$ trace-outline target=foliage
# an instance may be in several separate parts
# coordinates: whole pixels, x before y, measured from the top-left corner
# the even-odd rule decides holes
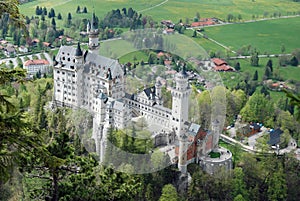
[[[24,16],[19,12],[18,4],[19,6],[19,1],[17,0],[4,0],[0,1],[0,19],[3,14],[9,14],[9,17],[16,26],[21,28],[24,30],[26,30],[25,24],[23,18],[24,20]]]
[[[240,114],[241,114],[243,120],[247,122],[262,122],[266,124],[267,124],[269,119],[272,118],[274,111],[273,103],[266,99],[264,95],[258,93],[254,93],[249,99],[246,104],[245,107],[241,110]]]
[[[1,191],[3,186],[11,177],[11,174],[14,166],[18,165],[22,166],[21,161],[25,155],[29,155],[33,152],[36,152],[44,157],[48,157],[49,156],[48,152],[44,149],[44,144],[42,139],[43,133],[39,129],[35,127],[27,121],[24,111],[19,111],[18,106],[11,101],[11,97],[16,94],[15,90],[9,92],[13,85],[18,83],[23,82],[25,75],[24,71],[18,70],[14,70],[0,69],[0,83],[1,87],[0,98],[0,125],[1,129],[0,134],[0,188]]]
[[[177,201],[178,199],[178,197],[176,189],[172,184],[168,184],[164,186],[162,190],[162,194],[159,200],[160,201]]]

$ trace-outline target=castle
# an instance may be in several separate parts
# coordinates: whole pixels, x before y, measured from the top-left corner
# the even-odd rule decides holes
[[[190,163],[197,163],[203,167],[206,171],[212,173],[221,166],[227,169],[231,169],[232,164],[230,152],[218,147],[220,128],[217,120],[213,121],[211,131],[204,130],[200,125],[189,122],[188,115],[188,108],[189,96],[191,92],[186,71],[184,67],[176,74],[174,78],[176,85],[171,91],[172,97],[172,109],[167,108],[162,106],[161,87],[159,80],[153,87],[147,88],[136,94],[131,94],[125,93],[126,83],[126,69],[116,60],[104,57],[99,54],[99,43],[98,38],[99,32],[95,25],[94,14],[91,21],[87,26],[87,30],[89,39],[88,50],[82,50],[79,42],[76,47],[70,46],[61,46],[55,60],[53,69],[54,79],[54,103],[58,106],[65,106],[73,108],[83,108],[90,112],[93,116],[93,132],[92,137],[95,141],[96,147],[96,151],[100,158],[100,162],[104,160],[105,149],[107,142],[107,134],[110,127],[123,129],[130,125],[132,117],[139,116],[143,116],[149,126],[150,124],[160,129],[153,131],[153,135],[155,146],[159,146],[174,145],[173,154],[172,162],[178,164],[178,168],[182,174],[187,174],[187,165]],[[213,159],[207,155],[212,151],[221,153],[219,158]]]

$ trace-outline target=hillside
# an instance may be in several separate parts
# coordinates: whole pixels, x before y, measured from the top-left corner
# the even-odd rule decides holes
[[[144,15],[151,15],[156,20],[169,19],[175,21],[179,21],[180,18],[184,21],[188,18],[192,21],[198,11],[201,17],[216,17],[222,19],[226,19],[227,15],[230,14],[237,17],[239,13],[243,19],[252,19],[254,16],[259,18],[264,16],[277,15],[291,15],[299,12],[300,6],[298,2],[294,2],[291,0],[262,0],[258,1],[242,0],[196,0],[154,0],[150,1],[142,0],[137,1],[131,0],[96,0],[92,1],[86,0],[69,0],[65,1],[55,0],[50,0],[46,1],[42,0],[37,0],[21,5],[20,9],[23,14],[30,16],[34,14],[34,10],[37,5],[41,6],[52,7],[58,12],[64,13],[66,16],[66,9],[67,7],[69,12],[75,12],[78,5],[87,7],[88,11],[92,11],[94,6],[95,11],[99,17],[103,17],[109,10],[126,7],[131,7]],[[88,17],[83,15],[82,15],[84,17]]]

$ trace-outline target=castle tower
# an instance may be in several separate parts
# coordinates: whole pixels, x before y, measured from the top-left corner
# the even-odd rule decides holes
[[[100,162],[103,162],[105,154],[105,150],[107,138],[107,128],[105,120],[106,116],[106,109],[107,105],[106,104],[108,100],[108,98],[105,94],[101,92],[97,98],[98,104],[96,107],[98,108],[98,112],[96,112],[94,117],[93,120],[93,139],[95,140],[96,148],[96,153],[100,155],[99,156]]]
[[[78,68],[82,66],[83,64],[83,53],[80,46],[80,42],[78,42],[77,47],[75,53],[75,59],[76,67]]]
[[[178,156],[179,160],[178,163],[178,167],[182,174],[186,174],[187,172],[187,136],[185,135],[186,131],[186,129],[184,123],[189,120],[188,119],[188,108],[189,96],[191,91],[189,87],[188,81],[188,77],[186,72],[185,65],[180,72],[175,75],[175,80],[176,84],[175,88],[172,89],[172,118],[171,116],[172,125],[174,128],[179,141],[179,151]]]
[[[89,37],[89,49],[92,53],[93,52],[97,53],[99,48],[99,39],[98,41],[99,35],[99,31],[96,24],[97,23],[96,21],[96,17],[94,12],[92,18],[90,25],[88,22],[87,28]]]
[[[162,103],[161,99],[162,99],[161,91],[162,85],[160,81],[158,80],[155,84],[155,92],[156,100],[159,105],[163,104]]]
[[[217,151],[219,147],[218,145],[219,141],[220,131],[220,123],[216,118],[213,122],[212,120],[212,125],[213,141],[213,151]]]
[[[77,96],[76,103],[78,107],[81,105],[83,97],[82,98],[83,92],[83,88],[81,84],[82,84],[83,77],[82,76],[83,72],[83,68],[84,60],[83,53],[80,46],[80,42],[78,42],[74,57],[75,57],[75,83],[76,83],[78,87],[77,88]]]

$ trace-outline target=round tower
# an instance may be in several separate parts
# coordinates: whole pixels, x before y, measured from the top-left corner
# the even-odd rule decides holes
[[[179,145],[178,162],[178,168],[181,172],[183,174],[187,174],[187,158],[188,142],[188,136],[184,133],[182,133],[179,137]]]
[[[97,26],[96,22],[97,24],[95,13],[93,13],[92,20],[91,19],[90,29],[88,25],[89,31],[88,29],[89,41],[89,50],[93,52],[98,52],[99,46],[99,31],[97,27]]]
[[[213,151],[217,151],[219,147],[218,145],[219,141],[220,131],[220,123],[216,118],[213,122],[212,120],[212,126],[213,142]]]
[[[184,65],[182,69],[179,73],[178,72],[175,76],[175,80],[176,86],[172,90],[172,109],[171,122],[176,134],[179,141],[178,166],[178,167],[182,174],[186,174],[187,172],[186,168],[187,164],[187,156],[188,142],[188,138],[186,135],[186,131],[185,124],[188,120],[188,108],[189,96],[191,91],[188,82],[188,78],[185,67]]]
[[[161,101],[162,97],[161,92],[162,85],[160,81],[158,79],[157,82],[155,84],[155,94],[157,103],[160,105],[162,104]]]
[[[82,67],[81,66],[83,63],[83,53],[80,46],[80,42],[78,42],[77,47],[75,53],[75,60],[76,68]]]

